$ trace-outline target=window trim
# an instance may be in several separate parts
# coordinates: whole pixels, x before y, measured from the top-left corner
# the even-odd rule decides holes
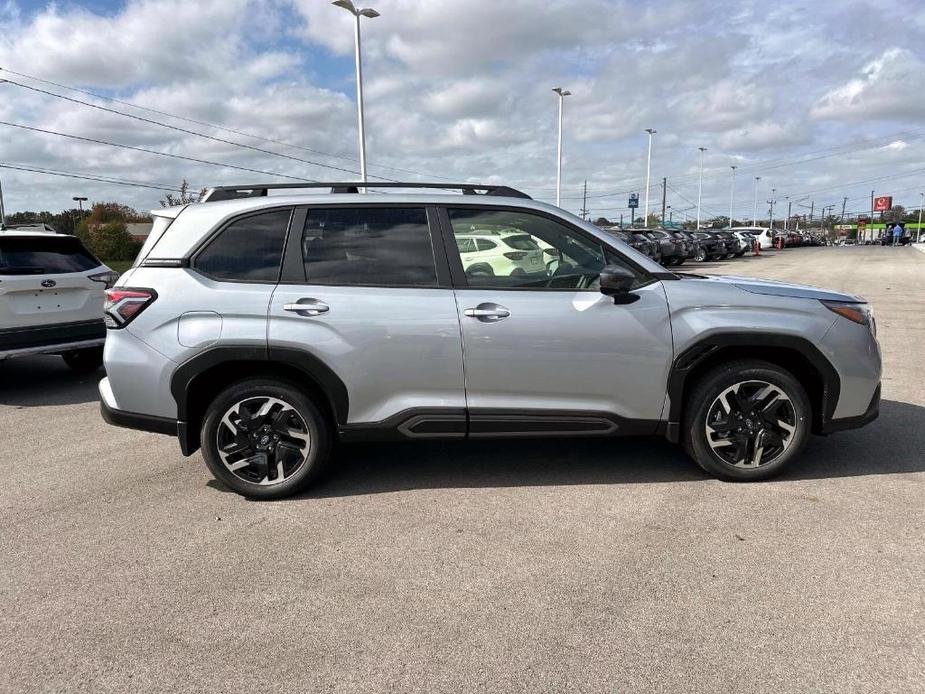
[[[193,251],[188,257],[188,265],[192,271],[215,282],[239,284],[270,285],[278,285],[285,259],[285,253],[289,240],[295,208],[291,205],[282,205],[278,207],[263,208],[256,210],[251,210],[245,213],[229,218],[206,237]],[[289,210],[289,219],[283,241],[282,252],[280,259],[280,266],[274,280],[235,279],[216,276],[198,267],[199,258],[224,232],[231,225],[244,219],[268,213],[280,212],[284,210]]]
[[[448,210],[462,208],[493,212],[500,211],[530,214],[553,221],[574,232],[584,240],[595,243],[619,256],[622,261],[642,275],[646,279],[635,289],[640,289],[666,278],[653,273],[634,262],[613,245],[597,237],[567,220],[544,210],[506,205],[487,205],[463,202],[455,204],[441,204],[437,210],[444,241],[444,247],[450,268],[454,289],[478,291],[518,291],[573,293],[580,292],[599,293],[599,289],[588,288],[538,287],[487,287],[469,286],[463,267],[460,252],[456,249],[454,232]]]
[[[425,290],[452,289],[450,270],[445,251],[441,244],[440,228],[435,205],[426,203],[369,203],[360,202],[356,203],[317,203],[297,206],[290,228],[282,264],[283,271],[278,284],[290,286],[304,286]],[[305,222],[310,210],[323,209],[385,208],[406,209],[424,209],[426,217],[426,222],[435,269],[436,283],[432,285],[366,284],[359,285],[328,282],[323,283],[307,281],[305,271],[301,245]]]

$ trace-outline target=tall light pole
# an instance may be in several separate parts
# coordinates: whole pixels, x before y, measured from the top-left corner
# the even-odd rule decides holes
[[[735,176],[737,165],[731,165],[732,173],[730,203],[729,225],[730,229],[733,225],[733,211],[734,207],[735,187]]]
[[[792,207],[791,206],[790,196],[785,196],[785,200],[787,201],[788,208],[787,216],[785,220],[785,231],[789,229],[789,222],[791,214]]]
[[[701,215],[702,185],[704,161],[704,153],[708,149],[704,147],[699,147],[700,155],[700,165],[699,178],[698,193],[697,206],[696,229],[700,229]]]
[[[922,209],[925,204],[925,192],[921,193],[922,200],[919,211],[918,218],[918,225],[917,242],[921,242],[922,234]],[[2,206],[2,196],[0,196],[0,206]]]
[[[361,177],[363,183],[367,183],[367,172],[365,138],[364,110],[363,97],[361,49],[360,17],[374,18],[380,16],[376,10],[369,8],[357,9],[351,0],[334,0],[333,5],[343,8],[353,14],[355,19],[355,55],[358,122],[358,131]],[[366,192],[365,186],[362,192]]]
[[[647,168],[646,179],[645,200],[643,226],[645,228],[648,222],[649,200],[649,191],[651,167],[652,142],[653,136],[657,131],[651,128],[645,129],[649,136],[648,141]]]
[[[560,87],[557,87],[552,90],[558,94],[559,99],[558,118],[558,135],[557,158],[556,193],[556,205],[560,207],[561,181],[562,161],[563,131],[564,98],[571,95],[571,92]]]
[[[80,213],[82,217],[82,202],[87,201],[87,197],[76,196],[72,198],[72,200],[78,202]]]
[[[755,179],[754,204],[753,221],[753,226],[757,226],[758,202],[758,192],[759,184],[761,177],[756,176]]]
[[[2,188],[2,184],[0,184],[0,229],[4,228],[5,224],[5,213],[3,199]]]

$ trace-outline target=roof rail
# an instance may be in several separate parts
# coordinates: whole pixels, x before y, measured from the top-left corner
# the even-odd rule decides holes
[[[378,188],[410,188],[452,190],[458,190],[467,195],[475,195],[479,194],[530,199],[528,195],[516,189],[500,185],[494,185],[438,183],[390,182],[363,183],[359,182],[315,182],[313,183],[282,183],[226,186],[217,186],[209,189],[201,202],[221,201],[242,198],[268,196],[270,190],[280,190],[329,188],[332,194],[357,194],[360,187]]]

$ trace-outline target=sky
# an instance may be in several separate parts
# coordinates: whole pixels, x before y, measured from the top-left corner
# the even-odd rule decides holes
[[[905,1],[741,2],[578,0],[368,0],[382,16],[362,21],[367,147],[370,175],[382,179],[501,183],[521,189],[538,199],[555,202],[558,97],[550,90],[560,85],[573,93],[565,99],[562,207],[578,213],[586,180],[589,216],[619,219],[631,191],[645,196],[647,128],[654,128],[649,210],[660,210],[662,177],[675,221],[695,217],[701,147],[705,147],[702,202],[703,218],[729,214],[751,220],[757,192],[759,218],[767,218],[769,199],[776,198],[778,218],[789,204],[796,215],[834,205],[835,213],[868,211],[871,190],[918,209],[925,175],[925,4]],[[357,179],[358,161],[352,16],[324,0],[143,0],[46,3],[0,0],[0,112],[0,165],[0,171],[7,211],[71,208],[73,196],[126,203],[144,211],[158,206],[164,189],[187,179],[194,187],[276,181]],[[29,172],[25,168],[148,184],[151,189]],[[139,149],[91,143],[88,138]]]

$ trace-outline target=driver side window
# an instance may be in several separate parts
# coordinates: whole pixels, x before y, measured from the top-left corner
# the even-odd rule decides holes
[[[608,264],[621,264],[634,271],[614,253],[606,252],[602,245],[547,217],[522,211],[463,208],[449,208],[448,213],[468,285],[475,288],[596,289],[601,269]],[[466,251],[474,241],[479,254],[466,256]]]

